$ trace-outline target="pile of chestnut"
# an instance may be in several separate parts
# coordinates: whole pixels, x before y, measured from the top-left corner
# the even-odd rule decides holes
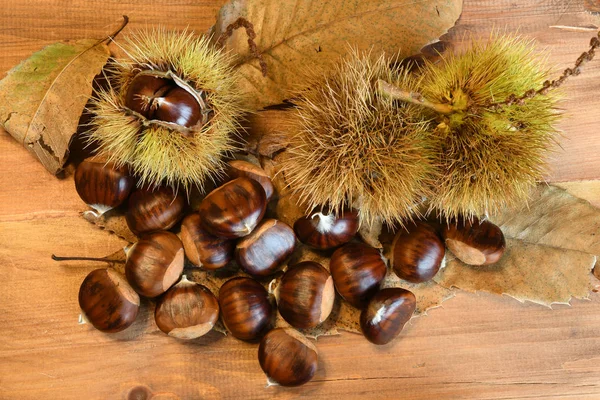
[[[135,180],[126,169],[99,162],[85,161],[78,166],[75,175],[76,189],[82,199],[101,213],[126,203],[126,220],[130,230],[140,238],[128,251],[124,277],[113,269],[98,269],[91,272],[82,283],[79,294],[79,304],[87,320],[96,328],[105,332],[118,332],[130,326],[138,314],[141,296],[156,299],[155,322],[160,330],[178,339],[195,339],[209,332],[220,318],[228,331],[236,338],[247,341],[260,341],[258,356],[260,365],[270,380],[285,386],[296,386],[308,382],[317,370],[317,351],[313,343],[296,329],[311,329],[324,322],[331,314],[337,293],[347,302],[361,310],[360,327],[365,337],[374,344],[386,344],[398,335],[415,310],[416,299],[413,293],[401,288],[380,288],[388,270],[381,251],[357,240],[358,216],[356,210],[348,209],[336,215],[325,212],[314,212],[295,221],[293,228],[276,219],[264,217],[274,193],[272,182],[262,169],[246,161],[236,160],[229,163],[227,174],[228,180],[204,197],[196,211],[186,213],[187,205],[184,197],[165,187],[150,190],[136,187]],[[422,221],[415,222],[397,232],[392,245],[390,264],[399,277],[411,282],[423,282],[433,278],[440,268],[447,245],[460,259],[470,264],[481,265],[497,262],[505,248],[504,238],[499,228],[489,222],[459,220],[442,226]],[[183,272],[186,257],[195,266],[209,272],[237,265],[244,274],[223,282],[217,297],[207,287],[187,279]],[[297,241],[318,251],[332,252],[329,265],[308,261],[287,265],[298,245]],[[272,297],[264,286],[275,274],[282,275]],[[277,312],[292,327],[273,329]],[[180,226],[179,236],[169,231]]]

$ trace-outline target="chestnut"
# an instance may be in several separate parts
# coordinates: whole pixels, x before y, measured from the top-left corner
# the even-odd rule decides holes
[[[202,116],[202,109],[198,100],[194,95],[183,88],[177,85],[173,79],[141,73],[134,78],[127,89],[125,100],[125,106],[148,119],[174,123],[186,127],[191,127],[197,124],[200,120]]]
[[[270,178],[263,169],[249,162],[241,160],[233,160],[228,162],[227,174],[230,179],[234,179],[242,176],[253,179],[261,184],[265,192],[267,203],[271,199],[274,193],[274,187]]]
[[[500,228],[494,224],[486,220],[480,222],[476,217],[468,221],[461,217],[456,220],[452,221],[445,225],[442,233],[447,247],[456,257],[466,264],[471,265],[486,265],[495,263],[499,261],[503,254],[506,246],[505,238]]]
[[[264,287],[252,278],[241,277],[237,277],[229,280],[222,285],[219,292],[219,303],[224,324],[234,337],[243,340],[255,340],[259,338],[270,329],[273,316],[273,308],[268,293]]]
[[[232,239],[245,236],[252,232],[264,215],[267,206],[265,191],[257,181],[243,176],[227,183],[208,194],[202,201],[198,211],[202,218],[202,224],[208,232],[218,237],[226,239]]]
[[[79,305],[87,320],[97,329],[104,332],[118,332],[123,330],[130,326],[135,320],[139,311],[140,299],[138,295],[121,275],[114,270],[104,269],[96,269],[88,274],[81,285],[79,292]]]
[[[299,240],[303,243],[314,248],[323,250],[337,247],[350,241],[356,234],[358,230],[358,213],[354,210],[345,210],[338,217],[333,213],[324,214],[320,212],[315,212],[300,218],[294,224],[294,230]]]
[[[179,280],[184,266],[184,251],[182,243],[175,234],[165,231],[160,231],[144,235],[137,243],[132,246],[127,255],[125,270],[127,280],[138,294],[150,298],[155,297],[163,293]]]
[[[279,328],[272,330],[261,340],[258,351],[258,357],[260,365],[262,369],[269,379],[283,386],[298,386],[306,383],[312,379],[316,372],[318,365],[318,354],[315,345],[300,333],[290,328]]]
[[[287,270],[281,279],[276,293],[278,308],[282,317],[295,328],[305,329],[314,327],[328,318],[333,308],[335,297],[335,291],[332,278],[328,271],[317,262],[304,261]]]
[[[185,205],[185,199],[179,194],[175,194],[169,187],[161,187],[153,191],[145,188],[133,192],[129,199],[128,208],[126,215],[126,222],[131,231],[138,236],[143,233],[151,232],[161,230],[167,230],[174,226],[182,216]]]
[[[261,222],[260,224],[252,233],[240,240],[236,246],[235,253],[236,260],[242,269],[249,274],[255,276],[267,276],[277,271],[285,260],[293,253],[295,245],[295,236],[293,231],[289,226],[282,222],[274,219],[269,219]]]
[[[360,315],[360,327],[365,337],[371,342],[378,345],[386,344],[399,335],[406,323],[411,319],[416,307],[416,299],[414,294],[407,290],[400,288],[386,288],[376,293],[363,310]]]
[[[379,250],[363,243],[348,243],[335,251],[331,257],[330,266],[330,270],[333,280],[336,289],[341,296],[352,305],[358,308],[364,306],[373,295],[378,291],[380,286],[386,275],[387,269]]]
[[[155,310],[155,321],[159,329],[170,336],[180,339],[193,339],[204,335],[212,329],[217,321],[219,316],[219,305],[217,299],[209,289],[204,286],[188,280],[184,275],[178,283],[172,287],[158,299]]]
[[[197,213],[193,213],[186,216],[183,220],[181,226],[181,238],[187,258],[194,264],[203,268],[212,270],[221,268],[227,265],[233,258],[235,242],[233,241],[219,238],[208,233],[201,225],[201,216]]]
[[[437,229],[433,226],[423,221],[417,221],[410,224],[405,228],[397,232],[393,241],[390,257],[390,264],[398,277],[405,280],[415,283],[425,282],[433,278],[439,270],[445,253],[445,247]]]
[[[135,183],[134,178],[130,175],[126,166],[117,168],[113,163],[104,163],[88,161],[83,161],[77,166],[74,176],[74,180],[77,193],[84,202],[92,207],[101,215],[113,208],[117,207],[125,201],[133,188]]]

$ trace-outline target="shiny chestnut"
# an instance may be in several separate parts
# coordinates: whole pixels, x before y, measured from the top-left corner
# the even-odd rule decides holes
[[[400,334],[404,326],[411,318],[416,308],[416,299],[413,293],[407,290],[400,288],[387,288],[379,291],[373,297],[362,311],[360,317],[360,327],[365,337],[371,342],[375,344],[382,345],[388,343]]]
[[[179,280],[184,266],[184,250],[181,241],[175,234],[165,231],[159,231],[150,234],[146,234],[136,243],[130,249],[127,254],[127,261],[125,265],[125,272],[128,281],[136,292],[143,296],[151,298],[163,293]]]
[[[386,275],[387,269],[379,250],[363,243],[348,243],[335,251],[331,257],[330,266],[330,270],[336,290],[347,301],[354,306],[360,308],[365,305],[372,296],[378,291],[380,286]]]
[[[261,284],[251,278],[237,277],[229,280],[222,285],[219,292],[219,302],[222,319],[226,327],[231,333],[235,337],[242,340],[255,340],[261,337],[270,329],[274,315],[272,305],[267,291]]]
[[[219,314],[219,305],[216,298],[209,289],[204,286],[188,280],[184,274],[180,281],[172,287],[158,299],[155,310],[155,321],[159,329],[170,336],[180,339],[194,339],[204,335],[212,329],[218,320]]]
[[[449,222],[444,228],[442,232],[443,237],[448,248],[456,257],[466,264],[471,265],[484,265],[493,264],[499,261],[503,254],[506,246],[505,238],[500,228],[494,224],[486,220],[481,222],[476,218],[469,220],[460,217],[458,220]]]
[[[113,270],[105,269],[98,269],[89,273],[81,285],[79,292],[79,305],[87,320],[97,329],[104,332],[118,332],[123,330],[130,326],[135,320],[139,311],[140,299],[138,295],[121,275]]]
[[[287,270],[281,279],[276,294],[278,309],[282,317],[291,325],[296,328],[303,329],[312,328],[326,320],[332,311],[335,299],[335,291],[332,278],[328,271],[317,262],[306,261],[298,264]]]
[[[263,169],[249,162],[241,160],[233,160],[228,162],[227,174],[230,179],[233,179],[241,177],[245,177],[253,179],[260,183],[265,191],[267,202],[271,199],[274,193],[274,187],[270,178]]]
[[[187,258],[195,265],[203,268],[212,270],[221,268],[225,266],[233,259],[235,242],[231,240],[223,239],[217,237],[210,234],[202,227],[201,220],[201,216],[197,213],[193,213],[186,216],[182,221],[180,237],[184,247]]]
[[[135,184],[134,178],[130,175],[126,166],[117,168],[113,163],[104,163],[88,161],[84,161],[76,167],[74,178],[76,190],[82,200],[93,208],[100,214],[102,214],[111,209],[117,207],[125,201],[131,192]]]
[[[289,226],[282,222],[274,219],[269,219],[261,222],[253,232],[239,241],[236,246],[235,253],[236,261],[244,271],[253,276],[268,276],[279,270],[283,262],[293,253],[295,245],[295,236],[293,231]]]
[[[300,333],[290,328],[285,329],[279,328],[271,331],[261,339],[258,351],[258,357],[261,368],[267,376],[269,380],[273,381],[283,386],[298,386],[306,383],[311,380],[317,371],[318,363],[318,354],[315,345]]]
[[[265,212],[267,203],[265,192],[259,182],[249,178],[241,177],[227,183],[208,194],[202,201],[198,211],[202,218],[203,227],[210,233],[220,238],[231,239],[242,237],[251,233],[261,220]]]
[[[324,214],[320,212],[315,212],[300,218],[294,224],[294,230],[299,240],[303,243],[317,249],[329,249],[337,247],[350,241],[356,234],[358,230],[358,213],[354,210],[346,210],[337,216],[333,213]]]
[[[170,188],[162,187],[155,190],[151,190],[143,188],[133,192],[129,199],[128,208],[126,215],[126,222],[131,231],[138,236],[143,233],[169,229],[175,225],[183,215],[184,208],[186,203],[184,197],[180,194],[175,194]]]
[[[390,264],[399,278],[416,283],[424,282],[433,278],[439,270],[445,254],[445,246],[436,228],[432,225],[423,221],[416,221],[399,230],[396,235],[393,242],[390,257]]]

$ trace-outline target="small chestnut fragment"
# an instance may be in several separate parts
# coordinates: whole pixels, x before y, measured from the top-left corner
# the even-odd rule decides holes
[[[255,276],[268,276],[279,270],[283,262],[293,253],[295,245],[295,236],[293,231],[289,226],[282,222],[274,219],[270,219],[261,222],[260,224],[252,233],[240,240],[236,246],[235,253],[236,260],[243,270],[249,274]]]
[[[122,331],[131,325],[135,320],[139,310],[140,300],[138,295],[121,275],[113,270],[105,269],[96,269],[88,274],[81,285],[79,292],[79,304],[87,320],[98,330],[112,333]]]
[[[126,278],[136,292],[143,296],[151,298],[163,293],[179,280],[184,266],[184,251],[182,243],[175,234],[165,231],[160,231],[144,235],[137,243],[132,246],[127,255],[127,261],[125,265]]]
[[[449,222],[444,228],[442,233],[447,247],[456,257],[466,264],[471,265],[486,265],[495,263],[499,261],[503,254],[506,246],[505,238],[500,228],[494,224],[486,220],[481,222],[476,218],[472,220],[466,220],[459,218],[458,220]]]
[[[155,321],[160,330],[166,333],[170,336],[180,339],[194,339],[204,335],[210,331],[214,326],[218,319],[219,313],[219,305],[216,298],[209,289],[204,286],[188,280],[184,274],[181,280],[158,299],[155,310]]]
[[[202,201],[198,211],[202,218],[202,224],[208,232],[218,237],[226,239],[232,239],[245,236],[252,232],[264,215],[267,205],[265,192],[259,182],[249,178],[241,177],[227,183],[208,194]]]
[[[397,276],[410,282],[417,283],[428,281],[434,277],[440,269],[441,263],[445,254],[445,247],[435,227],[423,221],[418,221],[408,225],[406,229],[402,228],[397,233],[392,244],[392,249],[390,259],[390,264]]]
[[[146,189],[140,189],[136,191],[130,196],[126,216],[126,221],[128,226],[134,234],[139,235],[144,233],[162,230],[167,230],[174,226],[181,217],[185,206],[185,198],[179,194],[175,195],[171,189],[167,187],[161,187],[154,191]]]
[[[230,179],[234,179],[242,176],[256,180],[262,185],[266,195],[267,203],[271,199],[274,193],[274,187],[271,180],[265,171],[261,168],[249,162],[241,160],[233,160],[228,162],[229,166],[227,170],[227,174]]]
[[[361,329],[365,337],[371,342],[378,345],[386,344],[399,335],[405,324],[411,319],[416,307],[416,299],[413,293],[407,290],[400,288],[387,288],[381,290],[373,297],[362,311],[360,317],[360,323]]]
[[[82,161],[75,170],[74,181],[77,192],[82,200],[93,208],[100,214],[102,214],[111,209],[117,207],[126,200],[134,186],[135,182],[125,166],[118,168],[112,163],[107,164],[98,162],[86,161]]]
[[[335,287],[340,295],[347,301],[354,306],[358,308],[363,307],[374,294],[378,291],[381,284],[386,275],[387,269],[379,250],[363,243],[348,243],[335,251],[331,257],[330,266],[330,270]]]
[[[328,214],[324,214],[320,212],[316,212],[304,217],[299,218],[294,224],[294,230],[298,238],[301,242],[314,248],[323,250],[334,248],[350,241],[356,234],[358,230],[358,213],[354,210],[345,210],[339,217],[332,213]]]
[[[219,303],[224,324],[234,337],[243,340],[255,340],[261,337],[264,333],[270,329],[273,316],[273,308],[268,293],[264,287],[252,278],[238,277],[229,280],[222,285],[219,292]]]
[[[225,266],[232,260],[234,251],[235,242],[230,240],[221,239],[208,233],[201,225],[201,216],[197,213],[193,213],[186,216],[183,220],[181,226],[181,240],[183,244],[187,258],[194,264],[203,268],[212,270],[221,268]]]
[[[305,329],[314,327],[328,318],[333,308],[335,297],[335,291],[332,278],[328,271],[317,262],[304,261],[287,270],[281,279],[276,295],[279,312],[283,318],[295,328]]]
[[[260,365],[262,369],[269,379],[283,386],[298,386],[306,383],[312,379],[316,372],[318,365],[318,355],[317,350],[314,344],[300,333],[290,328],[280,328],[271,330],[261,341],[258,350],[258,357]]]

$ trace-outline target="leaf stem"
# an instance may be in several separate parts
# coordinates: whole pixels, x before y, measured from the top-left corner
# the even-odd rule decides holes
[[[385,96],[418,105],[429,108],[441,114],[449,114],[454,111],[452,106],[448,104],[435,103],[428,100],[421,94],[417,92],[409,92],[380,79],[377,82],[378,91]]]
[[[69,257],[57,256],[53,254],[52,253],[51,258],[56,261],[94,261],[112,263],[118,263],[123,264],[127,261],[124,260],[112,259],[103,258],[81,257]]]

